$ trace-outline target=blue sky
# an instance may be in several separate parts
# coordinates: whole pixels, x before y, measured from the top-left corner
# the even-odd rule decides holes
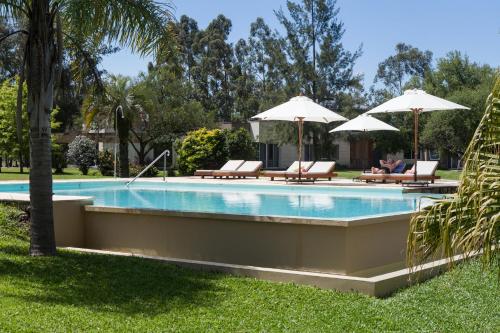
[[[431,50],[434,54],[434,59],[441,57],[451,50],[458,50],[468,55],[471,60],[481,63],[486,63],[496,67],[500,65],[500,1],[490,0],[431,0],[409,1],[385,0],[338,0],[337,4],[340,9],[339,17],[344,23],[346,32],[343,39],[344,47],[353,51],[363,44],[363,54],[356,64],[355,71],[365,75],[365,86],[371,86],[379,62],[394,53],[394,45],[399,42],[404,42],[424,50]],[[176,18],[185,14],[197,20],[200,28],[205,28],[211,20],[221,13],[231,19],[233,26],[229,42],[234,42],[241,38],[247,38],[251,22],[260,16],[273,28],[280,29],[273,11],[285,6],[287,0],[174,0]],[[150,58],[141,58],[125,49],[104,59],[102,67],[111,73],[134,76],[145,69]]]

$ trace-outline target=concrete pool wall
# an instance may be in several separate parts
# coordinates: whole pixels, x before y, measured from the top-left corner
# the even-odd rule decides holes
[[[136,253],[145,255],[274,268],[362,276],[368,276],[386,272],[390,269],[400,269],[404,267],[406,240],[408,229],[409,214],[387,217],[370,218],[352,221],[336,221],[309,219],[230,215],[220,214],[174,212],[151,210],[85,206],[83,210],[85,248]],[[67,238],[56,235],[58,242],[68,244]],[[70,237],[78,238],[75,234]]]

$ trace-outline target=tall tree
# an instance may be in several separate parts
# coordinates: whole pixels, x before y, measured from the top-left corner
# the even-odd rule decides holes
[[[276,16],[286,31],[286,36],[282,37],[285,47],[289,67],[282,74],[286,84],[286,92],[289,97],[303,93],[325,106],[336,111],[359,107],[353,98],[345,98],[345,94],[362,91],[361,75],[355,75],[353,69],[355,62],[361,54],[361,47],[354,52],[347,51],[341,42],[345,31],[343,24],[339,19],[339,11],[335,0],[303,0],[299,3],[287,1],[287,13],[282,9],[276,12]],[[322,124],[306,124],[304,131],[305,137],[313,144],[316,158],[333,158],[332,142],[335,137],[328,133],[329,127]],[[280,127],[285,131],[291,128],[287,125]],[[283,136],[290,137],[289,133]]]
[[[60,78],[63,49],[63,36],[84,36],[97,42],[116,42],[145,54],[153,51],[160,46],[160,38],[170,16],[166,7],[150,0],[128,2],[125,6],[122,1],[94,0],[90,6],[88,1],[78,0],[33,0],[29,1],[19,0],[1,0],[0,5],[0,14],[26,23],[26,28],[16,31],[26,35],[25,52],[26,74],[28,89],[27,108],[30,121],[30,164],[31,234],[30,254],[35,255],[54,255],[56,251],[53,221],[50,114],[53,108],[55,84]]]
[[[300,3],[287,1],[288,16],[282,9],[276,12],[276,16],[285,29],[286,52],[291,68],[288,79],[289,92],[295,95],[302,92],[319,102],[326,102],[334,107],[337,101],[336,94],[354,88],[359,88],[361,77],[354,75],[353,70],[354,63],[361,54],[360,48],[353,53],[344,48],[341,41],[345,31],[342,22],[338,19],[339,11],[335,0],[304,0]]]
[[[422,85],[425,74],[431,70],[432,52],[428,51],[422,51],[410,45],[402,43],[398,43],[395,48],[396,54],[390,56],[378,65],[378,69],[374,81],[376,82],[381,81],[390,92],[394,95],[401,95],[406,88],[409,79],[413,78],[412,83],[413,87],[419,87]]]
[[[286,43],[284,39],[280,37],[276,31],[272,31],[262,18],[257,18],[257,20],[251,24],[250,31],[250,35],[247,42],[248,48],[248,56],[245,60],[250,68],[250,72],[255,76],[256,82],[256,94],[260,102],[259,109],[253,112],[264,111],[264,110],[286,101],[287,97],[285,91],[286,78],[289,77],[289,66],[287,57],[284,51]]]
[[[441,153],[446,152],[460,157],[464,154],[465,150],[477,127],[484,112],[484,103],[494,84],[495,78],[495,70],[489,66],[471,62],[468,57],[457,51],[453,51],[437,61],[436,69],[426,76],[425,89],[430,93],[470,107],[470,110],[457,110],[432,113],[423,128],[421,141],[426,147],[440,149]]]

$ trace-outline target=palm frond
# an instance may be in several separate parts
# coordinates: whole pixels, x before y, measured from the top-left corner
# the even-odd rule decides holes
[[[410,223],[410,230],[407,243],[407,262],[409,267],[414,267],[434,258],[444,256],[449,258],[457,254],[463,254],[468,258],[473,255],[481,254],[484,264],[492,267],[496,258],[496,269],[500,268],[499,253],[500,229],[500,76],[487,100],[485,113],[464,155],[464,167],[457,193],[452,199],[436,202],[433,206],[427,207],[413,216]]]
[[[73,34],[92,38],[97,41],[110,44],[117,43],[123,47],[128,47],[142,55],[156,53],[161,47],[162,43],[166,42],[165,38],[168,34],[168,22],[172,21],[171,7],[168,3],[151,0],[59,0],[60,10],[67,29],[71,29]]]
[[[0,15],[16,19],[20,19],[22,17],[28,17],[30,12],[30,1],[26,0],[0,0]]]

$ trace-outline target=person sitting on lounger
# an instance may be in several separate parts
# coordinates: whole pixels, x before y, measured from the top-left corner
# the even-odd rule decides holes
[[[404,161],[400,160],[395,161],[391,159],[387,160],[379,160],[381,168],[372,167],[370,171],[374,174],[389,174],[394,172],[398,173],[402,172],[402,169],[404,169]]]

